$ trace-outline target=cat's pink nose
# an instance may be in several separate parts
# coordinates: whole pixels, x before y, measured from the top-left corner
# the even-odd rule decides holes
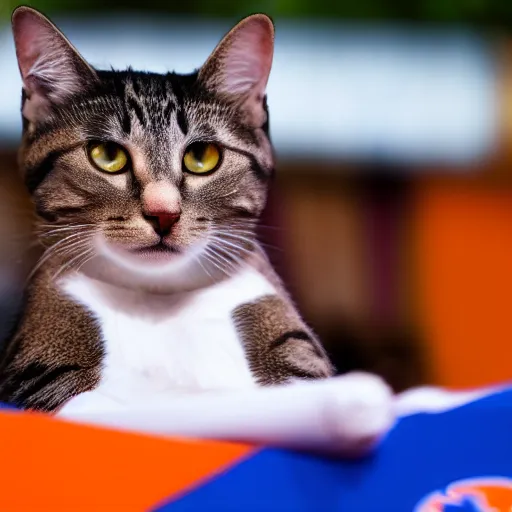
[[[169,183],[161,182],[148,183],[144,190],[142,199],[144,216],[151,224],[158,235],[163,237],[169,234],[174,224],[179,220],[181,213],[180,198],[178,189]]]
[[[171,212],[152,212],[152,215],[145,215],[145,218],[152,224],[153,228],[158,235],[162,237],[168,235],[171,231],[173,225],[179,220],[180,216],[180,212],[169,213]]]

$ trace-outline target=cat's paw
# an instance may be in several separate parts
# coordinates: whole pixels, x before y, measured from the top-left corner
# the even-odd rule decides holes
[[[390,387],[379,377],[369,373],[356,372],[335,378],[337,385],[332,387],[331,395],[328,401],[327,419],[330,431],[340,443],[341,452],[348,456],[361,456],[371,451],[394,425],[395,417],[393,393]]]

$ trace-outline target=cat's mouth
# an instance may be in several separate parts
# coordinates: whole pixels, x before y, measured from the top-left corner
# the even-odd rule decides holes
[[[166,261],[173,257],[173,256],[181,254],[181,250],[175,246],[171,245],[167,245],[160,241],[159,243],[148,246],[137,248],[130,251],[133,254],[143,258],[143,259],[151,261]]]
[[[133,250],[133,252],[143,253],[144,252],[161,252],[180,253],[181,251],[176,247],[167,245],[160,241],[159,243],[139,248]]]

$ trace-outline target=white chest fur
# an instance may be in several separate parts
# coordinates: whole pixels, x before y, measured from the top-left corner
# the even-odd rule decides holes
[[[97,390],[104,396],[121,403],[136,401],[161,393],[184,393],[210,390],[241,389],[255,386],[254,381],[232,321],[232,312],[239,305],[253,301],[265,295],[274,294],[275,290],[266,278],[253,269],[247,268],[228,280],[199,291],[168,295],[152,295],[115,288],[82,275],[73,276],[62,282],[63,290],[75,300],[85,306],[99,321],[104,339],[105,355],[101,382]]]

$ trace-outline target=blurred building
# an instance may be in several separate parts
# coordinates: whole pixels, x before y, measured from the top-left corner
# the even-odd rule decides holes
[[[471,31],[383,25],[360,26],[331,23],[278,23],[274,66],[268,89],[271,133],[278,156],[278,175],[261,232],[269,252],[309,322],[321,336],[341,372],[359,367],[381,373],[398,389],[424,382],[436,382],[445,385],[476,385],[512,378],[512,366],[502,356],[512,331],[508,321],[508,289],[512,289],[512,205],[507,153],[509,64],[506,43],[481,37]],[[193,21],[121,16],[114,18],[64,18],[55,20],[88,61],[100,68],[106,67],[188,72],[199,66],[233,22],[227,20]],[[2,249],[0,253],[0,291],[5,315],[9,315],[27,272],[38,252],[30,251],[30,205],[16,176],[15,153],[21,130],[19,110],[20,84],[9,27],[0,30],[0,194]]]

